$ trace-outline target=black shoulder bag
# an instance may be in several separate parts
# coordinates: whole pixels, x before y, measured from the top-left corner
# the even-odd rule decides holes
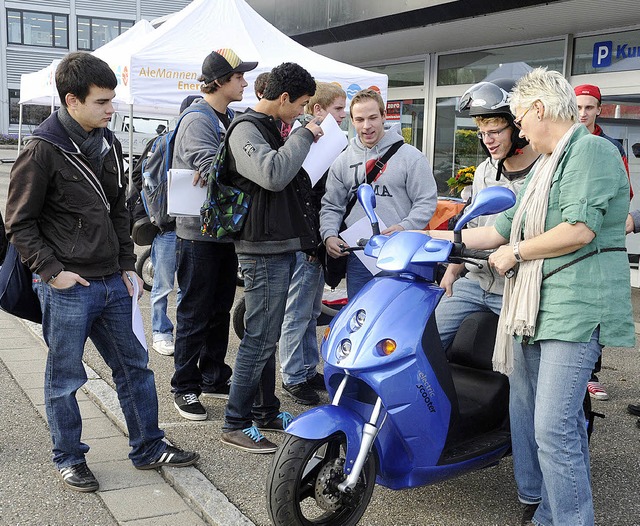
[[[327,252],[324,243],[321,243],[318,248],[317,253],[323,267],[325,283],[333,289],[346,277],[347,257],[332,258]],[[366,183],[371,184],[375,179],[388,161],[404,143],[403,141],[398,141],[391,146],[380,159],[378,159],[372,168],[366,175]],[[341,226],[340,231],[344,230],[346,227],[344,220],[350,213],[357,200],[357,186],[346,207]]]

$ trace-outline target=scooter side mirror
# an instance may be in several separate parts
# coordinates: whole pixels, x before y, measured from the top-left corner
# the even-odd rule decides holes
[[[479,192],[474,198],[472,202],[467,208],[462,216],[455,225],[454,232],[459,232],[470,220],[483,215],[492,215],[509,209],[514,206],[516,199],[515,194],[507,188],[503,187],[489,187]]]
[[[376,204],[375,195],[373,189],[370,184],[363,183],[358,188],[357,193],[358,199],[371,223],[374,236],[380,234],[379,224],[378,219],[375,213],[375,208]]]

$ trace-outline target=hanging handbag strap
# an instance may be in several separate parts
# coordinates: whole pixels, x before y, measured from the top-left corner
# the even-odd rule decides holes
[[[392,156],[398,151],[400,147],[404,145],[404,141],[398,141],[391,146],[380,159],[376,160],[375,164],[367,174],[365,180],[367,184],[371,184],[381,171]],[[343,217],[343,221],[348,217],[357,200],[357,187],[348,203]]]

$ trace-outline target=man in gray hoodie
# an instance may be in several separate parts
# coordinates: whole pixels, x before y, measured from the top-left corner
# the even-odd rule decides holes
[[[175,398],[174,405],[182,417],[191,420],[206,420],[207,412],[199,400],[199,396],[227,399],[232,369],[225,363],[230,322],[230,310],[234,300],[237,262],[233,244],[230,240],[202,236],[199,218],[177,217],[176,224],[177,279],[182,296],[177,308],[177,317],[174,361],[175,370],[171,383]],[[244,73],[257,67],[257,62],[244,62],[230,49],[220,49],[209,54],[203,62],[201,78],[203,97],[193,102],[180,124],[176,133],[172,168],[195,170],[194,184],[204,185],[203,177],[208,174],[224,134],[234,114],[227,108],[231,102],[242,100],[244,88],[249,84],[244,80]]]
[[[403,137],[392,131],[385,132],[384,125],[386,113],[384,103],[379,93],[368,88],[357,93],[351,102],[350,115],[357,134],[346,149],[331,166],[328,177],[320,215],[320,233],[330,256],[335,258],[347,256],[341,250],[349,245],[338,236],[343,221],[348,228],[365,215],[359,203],[355,204],[348,215],[344,217],[348,203],[360,184],[365,182],[367,174],[375,164],[395,143],[403,141]],[[423,229],[434,214],[437,202],[437,190],[430,165],[424,155],[412,145],[404,144],[394,153],[371,183],[376,195],[376,212],[387,227],[382,233],[387,234],[406,229]],[[357,257],[350,254],[347,265],[347,294],[352,298],[373,276]]]

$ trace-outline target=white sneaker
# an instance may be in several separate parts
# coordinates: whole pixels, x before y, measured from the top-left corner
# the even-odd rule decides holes
[[[174,354],[174,342],[170,340],[159,340],[153,342],[153,349],[160,354],[166,356],[170,356]]]

